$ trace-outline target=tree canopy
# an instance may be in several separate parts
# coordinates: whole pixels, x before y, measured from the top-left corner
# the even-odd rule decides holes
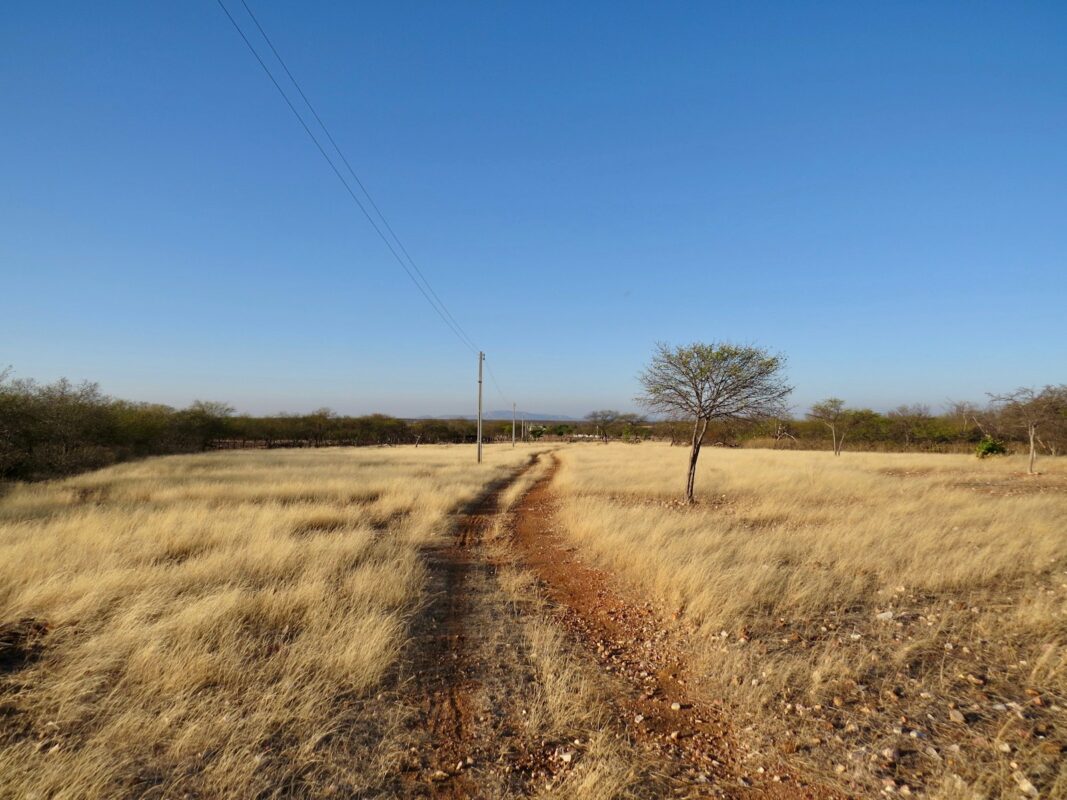
[[[663,343],[657,344],[649,365],[638,377],[644,392],[636,400],[651,411],[670,416],[684,415],[693,421],[693,435],[686,495],[687,502],[693,502],[696,466],[704,435],[710,421],[755,420],[783,414],[785,401],[792,389],[783,378],[785,358],[761,348],[724,342],[698,343],[673,347]]]

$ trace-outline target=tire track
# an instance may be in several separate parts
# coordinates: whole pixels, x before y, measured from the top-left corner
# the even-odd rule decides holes
[[[460,513],[460,519],[452,535],[443,542],[426,547],[423,552],[428,574],[428,602],[412,625],[412,685],[408,692],[416,697],[416,724],[423,733],[426,751],[416,756],[403,779],[404,796],[448,799],[483,797],[471,767],[478,763],[485,749],[477,729],[475,696],[480,684],[479,665],[473,663],[468,642],[468,622],[476,599],[468,588],[475,570],[483,580],[491,569],[480,554],[480,543],[499,512],[500,495],[535,463],[534,456],[524,467],[493,483]]]

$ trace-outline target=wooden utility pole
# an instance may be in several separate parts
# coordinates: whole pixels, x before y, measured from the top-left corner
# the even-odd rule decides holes
[[[515,448],[516,438],[516,405],[517,404],[513,403],[513,413],[512,436],[512,444]]]
[[[480,351],[478,365],[478,393],[477,416],[477,462],[482,463],[482,451],[483,429],[482,419],[483,411],[482,391],[483,385],[483,372],[484,352]]]

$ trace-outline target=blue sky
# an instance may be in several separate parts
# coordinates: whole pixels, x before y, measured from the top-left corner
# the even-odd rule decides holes
[[[597,407],[631,408],[638,373],[655,343],[725,339],[762,344],[787,354],[797,410],[828,394],[870,407],[984,397],[984,392],[1067,380],[1067,3],[1045,3],[289,3],[248,0],[422,271],[487,356],[505,396],[488,383],[486,403],[579,415]],[[20,3],[7,8],[0,32],[0,295],[0,360],[23,377],[93,379],[114,395],[183,405],[195,398],[223,399],[250,413],[331,406],[342,412],[465,413],[473,409],[475,360],[433,313],[351,202],[213,0],[184,3]],[[236,18],[253,31],[237,0],[226,0]]]

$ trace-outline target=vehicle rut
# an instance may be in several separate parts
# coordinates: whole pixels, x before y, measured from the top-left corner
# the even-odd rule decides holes
[[[500,512],[500,496],[534,464],[533,458],[524,466],[492,484],[460,513],[454,532],[442,542],[426,547],[423,553],[428,575],[428,602],[412,625],[412,684],[407,693],[417,698],[415,723],[422,732],[427,751],[419,754],[404,780],[405,796],[448,798],[483,797],[474,768],[485,756],[485,742],[476,717],[477,693],[481,685],[480,664],[473,659],[469,642],[469,619],[492,569],[480,552],[482,540]],[[472,591],[472,582],[479,585]]]

